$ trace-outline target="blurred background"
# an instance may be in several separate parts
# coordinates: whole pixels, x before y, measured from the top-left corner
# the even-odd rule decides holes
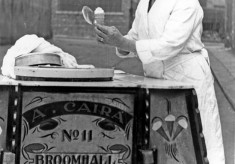
[[[98,6],[102,7],[106,13],[106,24],[116,26],[124,34],[128,31],[134,18],[134,14],[139,0],[32,0],[0,0],[0,44],[13,44],[17,39],[25,34],[32,33],[45,38],[62,38],[85,39],[89,39],[94,38],[93,28],[85,22],[82,16],[81,10],[84,5],[88,6],[94,10]],[[219,41],[223,41],[230,46],[235,47],[235,7],[234,9],[235,0],[199,0],[204,10],[205,14],[203,24],[204,29],[203,38],[204,40]]]
[[[83,6],[88,6],[93,10],[99,6],[103,8],[106,13],[106,24],[111,25],[117,26],[122,33],[126,33],[130,27],[138,1],[128,0],[32,0],[0,0],[0,44],[8,44],[14,43],[16,39],[27,33],[33,33],[45,38],[60,37],[72,38],[79,39],[88,39],[93,38],[94,33],[92,31],[93,27],[86,23],[83,18],[81,11]]]

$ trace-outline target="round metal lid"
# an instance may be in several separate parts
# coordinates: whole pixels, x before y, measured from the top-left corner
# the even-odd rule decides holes
[[[87,69],[69,68],[60,67],[56,66],[52,67],[41,66],[37,67],[27,66],[15,66],[15,69],[14,69],[16,77],[17,80],[38,81],[107,81],[112,80],[112,79],[114,75],[114,69],[106,68],[91,68]]]

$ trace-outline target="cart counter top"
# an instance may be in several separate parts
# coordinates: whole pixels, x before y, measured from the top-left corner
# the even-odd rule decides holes
[[[0,85],[11,85],[32,86],[45,86],[74,87],[104,87],[125,88],[139,88],[160,89],[189,89],[193,88],[193,84],[185,83],[174,81],[159,79],[150,78],[142,76],[135,75],[129,74],[124,73],[118,74],[115,73],[112,81],[94,81],[90,82],[88,81],[78,82],[74,82],[48,81],[28,81],[16,80],[10,79],[4,76],[0,75]]]

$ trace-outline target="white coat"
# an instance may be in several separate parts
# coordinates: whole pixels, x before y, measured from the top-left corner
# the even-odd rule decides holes
[[[117,49],[117,55],[121,57],[137,57],[141,60],[146,77],[147,76],[185,82],[189,82],[193,84],[197,93],[200,113],[207,150],[207,156],[210,164],[225,164],[224,152],[220,120],[216,97],[215,98],[214,81],[210,69],[208,55],[201,40],[203,12],[198,0],[156,0],[148,13],[148,8],[149,0],[141,0],[137,8],[134,22],[131,29],[125,37],[132,40],[136,40],[136,46],[137,54],[131,53],[127,55],[122,55]]]

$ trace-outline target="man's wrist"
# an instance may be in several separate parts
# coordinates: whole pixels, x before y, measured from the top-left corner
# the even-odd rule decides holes
[[[130,40],[124,37],[121,39],[121,44],[119,48],[125,51],[130,52],[134,52],[135,54],[136,50],[136,45],[134,44],[136,44],[134,40]]]
[[[126,41],[127,43],[126,39],[127,40],[123,35],[120,40],[120,44],[119,48],[123,50],[126,49]]]

